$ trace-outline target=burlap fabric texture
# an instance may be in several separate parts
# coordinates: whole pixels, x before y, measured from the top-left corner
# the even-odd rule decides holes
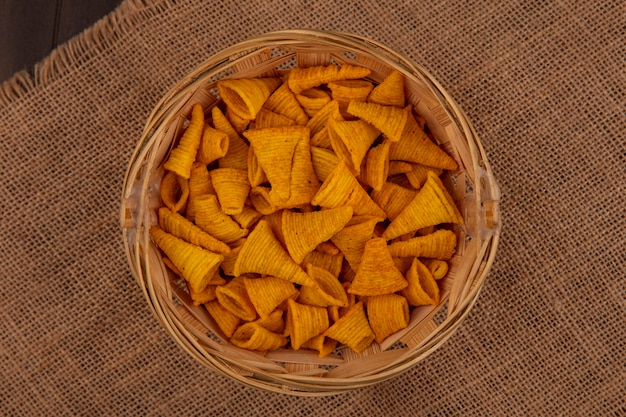
[[[548,2],[484,1],[391,2],[241,1],[128,1],[93,27],[57,50],[29,73],[17,74],[0,89],[0,208],[0,414],[11,416],[64,415],[353,416],[549,415],[626,416],[626,254],[626,74],[626,5],[619,1]],[[476,307],[453,337],[425,361],[399,377],[370,388],[324,398],[299,398],[251,389],[212,373],[191,359],[156,322],[129,271],[123,249],[118,214],[123,175],[146,118],[162,94],[189,70],[220,49],[264,32],[301,27],[347,31],[373,38],[421,62],[462,105],[477,129],[502,190],[503,229],[497,258]]]

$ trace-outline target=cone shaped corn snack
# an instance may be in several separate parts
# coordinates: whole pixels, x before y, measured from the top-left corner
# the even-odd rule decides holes
[[[320,181],[325,181],[332,171],[335,168],[339,161],[339,157],[331,150],[321,147],[311,146],[311,158],[313,167],[315,174]]]
[[[232,336],[242,321],[241,318],[233,314],[221,305],[217,299],[204,304],[205,308],[214,320],[220,329],[228,339]]]
[[[268,277],[255,278],[251,277],[244,277],[243,280],[249,297],[260,317],[264,318],[268,316],[284,301],[288,298],[296,296],[298,292],[294,285],[290,282],[282,278]]]
[[[309,121],[309,117],[301,106],[294,93],[288,87],[287,83],[284,83],[274,91],[266,101],[263,106],[263,108],[283,116],[293,121],[295,124],[303,126]]]
[[[372,90],[367,99],[368,102],[391,106],[404,107],[405,102],[404,81],[403,75],[398,70],[393,70],[383,81]]]
[[[312,88],[303,91],[295,96],[307,115],[310,117],[314,117],[317,112],[323,108],[327,104],[331,101],[330,94],[326,91],[320,88]]]
[[[174,172],[183,178],[188,179],[193,162],[196,160],[197,151],[200,144],[204,127],[204,112],[202,106],[198,103],[193,105],[192,109],[191,120],[184,132],[177,146],[171,152],[169,157],[163,166],[166,170]]]
[[[261,108],[267,99],[271,94],[281,83],[280,78],[253,78],[251,79],[232,79],[218,80],[217,87],[220,95],[226,104],[232,111],[236,115],[243,119],[254,119]]]
[[[373,238],[365,244],[363,256],[358,269],[349,289],[348,292],[353,294],[365,296],[387,294],[396,292],[406,288],[408,284],[401,272],[397,269],[389,252],[386,241],[381,238]]]
[[[158,212],[159,222],[160,227],[165,231],[178,237],[188,242],[201,247],[210,251],[222,254],[230,253],[230,249],[228,245],[212,236],[181,215],[172,211],[166,207],[161,207]]]
[[[463,224],[464,220],[457,207],[438,176],[429,171],[428,178],[421,190],[417,193],[413,199],[398,215],[392,222],[384,232],[383,237],[388,240],[392,239],[406,233],[420,229],[429,226],[444,223],[454,223]]]
[[[160,186],[160,197],[164,205],[173,211],[178,212],[184,211],[187,207],[189,195],[189,185],[188,181],[172,171],[167,171],[162,180]]]
[[[361,262],[365,248],[365,244],[372,239],[375,225],[385,219],[381,217],[363,216],[355,216],[345,227],[331,238],[332,242],[339,248],[352,270],[357,271]]]
[[[215,191],[211,182],[211,177],[206,165],[200,162],[195,162],[191,170],[190,177],[188,181],[188,200],[185,213],[185,217],[191,221],[195,221],[195,200],[198,196],[206,194],[215,194]]]
[[[322,334],[348,346],[357,353],[364,351],[371,344],[375,337],[369,324],[366,316],[362,302],[358,302],[348,310],[348,311]]]
[[[376,139],[380,134],[380,131],[368,123],[361,120],[356,120],[352,121],[332,121],[329,125],[329,134],[331,145],[336,155],[345,161],[349,169],[357,175],[360,175],[361,162]]]
[[[239,326],[230,339],[231,343],[238,347],[250,350],[264,351],[276,349],[287,344],[287,338],[280,334],[275,333],[256,323],[253,322],[249,323],[245,323]]]
[[[375,335],[376,342],[380,344],[385,338],[399,330],[406,328],[409,322],[409,308],[406,297],[394,294],[387,294],[368,297],[366,305],[367,314],[371,328]]]
[[[393,106],[387,106],[374,103],[369,103],[357,101],[351,101],[347,108],[348,113],[361,119],[371,124],[381,131],[390,141],[395,142],[399,141],[409,118],[410,108],[400,108]]]
[[[221,210],[217,196],[210,194],[206,194],[196,198],[195,204],[196,210],[196,225],[211,235],[224,242],[229,243],[233,242],[243,237],[247,236],[249,230],[241,228],[237,222]]]
[[[286,333],[290,338],[290,342],[293,349],[298,350],[302,344],[313,337],[318,335],[325,331],[329,326],[328,312],[326,308],[301,304],[292,299],[288,299],[288,304],[286,326]]]
[[[257,319],[257,312],[247,293],[245,285],[242,277],[234,277],[227,283],[218,287],[216,291],[217,298],[221,305],[235,315],[246,321],[251,321]]]
[[[315,285],[314,281],[306,274],[298,264],[294,262],[274,236],[267,221],[261,219],[257,225],[247,238],[237,258],[234,269],[235,277],[245,273],[256,273],[279,277],[300,285]]]
[[[219,107],[216,106],[212,108],[212,119],[214,128],[228,135],[229,140],[228,147],[226,154],[219,159],[219,166],[223,168],[235,168],[245,170],[247,169],[247,164],[248,146],[231,124]]]
[[[415,257],[410,267],[406,274],[406,277],[409,284],[401,293],[407,300],[410,306],[431,305],[437,305],[439,302],[439,289],[435,280],[428,268]]]
[[[371,193],[371,197],[375,203],[381,207],[386,214],[386,217],[393,221],[408,203],[412,201],[416,194],[416,191],[408,189],[394,183],[385,182],[380,190],[373,190]]]
[[[243,207],[249,193],[250,185],[247,172],[236,168],[218,168],[211,171],[211,181],[215,190],[217,197],[223,212],[229,215],[239,214],[243,211]]]
[[[296,94],[300,93],[305,90],[335,81],[351,79],[357,79],[365,77],[369,75],[371,71],[367,68],[346,64],[342,66],[335,65],[323,66],[318,66],[302,68],[296,68],[291,71],[288,81],[289,88]]]
[[[381,144],[372,148],[368,151],[365,159],[364,170],[361,174],[362,181],[371,186],[373,190],[380,191],[385,183],[390,172],[389,150],[391,142],[385,139]]]
[[[353,212],[352,207],[348,206],[338,206],[340,207],[307,213],[299,213],[288,210],[284,210],[282,218],[282,229],[287,249],[290,255],[296,263],[301,263],[305,255],[312,251],[321,243],[328,240],[336,233],[341,230],[351,217]]]
[[[302,287],[297,301],[303,304],[323,307],[327,307],[333,305],[344,307],[348,306],[348,300],[346,292],[339,280],[331,273],[325,269],[308,264],[306,268],[307,274],[316,282],[317,286]]]
[[[421,261],[430,271],[436,281],[437,280],[441,279],[446,276],[449,269],[449,265],[446,261],[438,259],[425,259]]]
[[[456,243],[456,235],[451,231],[442,229],[426,235],[415,237],[405,241],[392,242],[389,246],[389,251],[392,256],[401,257],[417,257],[432,258],[444,260],[448,260],[452,257]]]
[[[187,242],[170,234],[155,226],[150,228],[150,235],[154,240],[159,248],[164,252],[196,293],[203,291],[210,282],[221,262],[224,259],[222,255],[208,251],[200,247]]]
[[[197,161],[206,165],[226,155],[229,145],[229,138],[227,134],[210,126],[206,126],[203,132],[197,155]]]

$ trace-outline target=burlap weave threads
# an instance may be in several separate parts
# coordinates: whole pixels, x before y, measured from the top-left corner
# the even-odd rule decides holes
[[[23,72],[1,86],[0,100],[1,169],[0,265],[4,283],[0,289],[0,415],[304,415],[556,415],[621,416],[626,414],[625,255],[626,106],[624,64],[626,37],[623,26],[625,7],[621,2],[546,3],[488,2],[334,2],[182,2],[129,0],[92,28],[60,48],[28,74]],[[156,323],[126,265],[118,222],[119,201],[123,174],[146,117],[161,95],[177,80],[211,54],[234,43],[268,31],[299,27],[343,30],[376,39],[421,62],[449,90],[474,123],[501,186],[504,228],[495,264],[475,308],[457,333],[426,361],[401,376],[377,386],[328,398],[293,398],[250,389],[207,371],[188,357]]]

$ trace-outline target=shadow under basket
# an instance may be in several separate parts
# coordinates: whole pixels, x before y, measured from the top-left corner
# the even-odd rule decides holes
[[[420,362],[446,341],[460,325],[476,301],[495,256],[501,226],[498,209],[499,191],[480,142],[465,114],[432,76],[419,65],[376,42],[346,33],[294,30],[266,34],[225,49],[206,61],[174,86],[157,105],[148,119],[144,131],[131,159],[123,188],[121,215],[124,242],[130,268],[160,323],[189,354],[213,371],[251,386],[279,393],[298,395],[331,395],[375,384],[400,374]],[[457,161],[460,168],[441,177],[464,217],[465,224],[453,226],[457,237],[457,248],[449,264],[449,273],[440,281],[441,301],[439,305],[414,307],[411,311],[409,326],[358,354],[347,348],[341,348],[320,359],[317,351],[282,349],[262,354],[238,348],[227,341],[203,306],[194,306],[185,288],[163,263],[159,250],[151,240],[148,231],[157,221],[157,209],[161,206],[159,187],[163,172],[163,162],[186,124],[193,104],[200,102],[206,111],[219,102],[216,84],[218,79],[266,76],[298,66],[328,65],[332,63],[340,65],[348,63],[369,68],[371,80],[378,84],[394,69],[404,74],[406,99],[423,118],[442,148]]]

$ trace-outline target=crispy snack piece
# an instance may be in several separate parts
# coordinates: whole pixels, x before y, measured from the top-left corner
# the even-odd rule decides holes
[[[251,120],[249,119],[242,118],[234,113],[230,107],[226,107],[225,111],[225,115],[230,124],[237,133],[241,134],[249,125]]]
[[[348,291],[353,294],[363,296],[379,295],[393,293],[405,288],[409,285],[401,272],[397,269],[389,252],[386,241],[382,238],[374,238],[366,242],[361,262]]]
[[[421,262],[429,269],[435,280],[439,280],[446,276],[449,269],[449,265],[446,261],[438,259],[423,259]]]
[[[410,112],[410,107],[400,108],[393,106],[387,106],[375,103],[370,103],[358,101],[351,101],[346,109],[348,113],[365,121],[373,125],[385,135],[391,142],[397,142],[400,140],[408,120]]]
[[[319,186],[319,182],[314,172],[311,160],[310,149],[309,129],[301,126],[288,126],[290,127],[255,129],[248,130],[244,134],[251,144],[261,167],[265,173],[271,185],[270,198],[271,205],[286,207],[308,203]]]
[[[200,144],[204,127],[204,111],[201,104],[197,103],[192,106],[192,110],[190,122],[183,134],[177,146],[173,149],[164,165],[165,170],[174,172],[184,179],[188,179],[193,162],[196,160],[197,151]]]
[[[390,160],[400,160],[417,163],[431,167],[451,170],[455,170],[459,167],[454,159],[449,156],[446,152],[433,142],[430,139],[419,125],[408,105],[406,125],[399,138],[390,148]]]
[[[366,305],[367,314],[371,328],[375,335],[376,342],[380,344],[386,338],[390,335],[398,331],[407,327],[409,323],[409,306],[406,298],[400,295],[394,294],[387,294],[368,297]]]
[[[324,269],[307,263],[306,270],[308,275],[316,282],[317,286],[302,287],[299,295],[297,301],[303,304],[324,307],[335,305],[345,308],[348,304],[348,300],[346,292],[339,280],[330,272]]]
[[[216,290],[218,285],[208,285],[204,290],[200,292],[195,292],[188,284],[188,291],[194,305],[197,306],[204,304],[217,299]]]
[[[298,292],[293,284],[285,279],[268,276],[259,278],[245,277],[243,279],[249,298],[261,318],[266,318],[284,301],[288,298],[297,296]]]
[[[337,156],[345,161],[349,169],[357,176],[360,174],[361,166],[363,159],[374,142],[380,134],[380,131],[368,123],[362,120],[344,121],[335,121],[331,119],[329,123],[329,128],[328,132],[332,148]]]
[[[357,271],[361,262],[365,248],[365,244],[372,239],[375,225],[379,222],[383,221],[384,217],[362,216],[354,216],[346,225],[343,229],[334,235],[331,240],[340,250],[353,271]]]
[[[306,255],[301,265],[306,268],[306,265],[310,263],[315,266],[326,270],[332,274],[336,278],[338,278],[341,271],[342,265],[344,258],[344,254],[340,252],[334,255],[325,253],[318,250],[314,250]]]
[[[213,277],[223,259],[223,255],[208,251],[200,247],[187,242],[167,232],[156,226],[151,226],[149,233],[157,245],[167,256],[195,292],[201,292],[210,284]]]
[[[288,84],[284,82],[276,89],[264,103],[263,108],[283,116],[295,122],[295,124],[303,126],[307,124],[309,117],[301,106],[294,93],[289,88]]]
[[[254,121],[254,129],[263,128],[278,127],[295,125],[297,123],[292,119],[288,118],[288,117],[270,110],[262,108],[258,113]]]
[[[206,165],[226,155],[229,145],[229,138],[227,134],[212,127],[207,125],[204,129],[196,157],[197,161]]]
[[[272,93],[282,83],[280,78],[267,77],[269,78],[256,78],[226,79],[217,81],[217,86],[220,96],[233,113],[243,119],[253,120],[265,102]]]
[[[246,171],[234,168],[217,168],[210,171],[211,180],[221,207],[223,212],[229,215],[239,214],[243,211],[243,207],[248,196],[250,188],[250,184],[248,180],[248,174]]]
[[[319,352],[318,357],[322,358],[327,356],[335,350],[338,344],[339,343],[335,340],[320,334],[308,340],[301,345],[301,348],[315,350]]]
[[[424,185],[409,204],[403,209],[387,228],[383,234],[384,239],[390,240],[401,235],[429,226],[445,223],[451,223],[464,224],[463,218],[450,195],[437,175],[432,172],[428,172],[428,177]]]
[[[248,146],[217,105],[212,108],[212,119],[215,129],[226,133],[229,139],[228,149],[225,155],[219,159],[219,167],[224,168],[234,168],[243,170],[247,170],[247,164]]]
[[[258,158],[252,147],[249,147],[248,150],[247,162],[248,174],[248,179],[251,187],[255,187],[263,184],[270,183],[258,160]]]
[[[189,185],[188,181],[172,171],[166,171],[160,185],[160,198],[165,206],[176,212],[181,212],[185,210],[188,204],[189,192]]]
[[[283,310],[279,309],[276,309],[266,316],[267,317],[257,319],[253,322],[275,333],[283,334],[285,327],[285,321],[283,318]]]
[[[287,250],[289,254],[296,263],[301,263],[306,255],[315,249],[319,244],[328,240],[336,233],[342,229],[352,216],[353,210],[351,206],[338,206],[340,207],[305,213],[300,213],[288,210],[284,211],[282,217],[282,230]]]
[[[298,350],[305,342],[313,337],[318,335],[328,329],[329,325],[328,313],[326,309],[327,308],[301,304],[290,298],[287,300],[288,306],[287,310],[286,329],[285,328],[286,336],[290,336],[290,342],[293,349]]]
[[[246,205],[244,205],[242,209],[241,213],[235,214],[231,216],[242,228],[247,229],[252,229],[257,222],[264,216],[259,212],[253,208]]]
[[[212,236],[178,213],[172,211],[166,207],[161,207],[158,211],[159,226],[166,232],[195,245],[199,246],[210,251],[222,254],[230,253],[230,248],[226,243],[219,240]]]
[[[224,242],[229,243],[233,242],[247,235],[249,231],[240,227],[238,223],[221,210],[217,196],[210,194],[206,194],[196,198],[195,202],[196,212],[196,225],[211,235]]]
[[[246,238],[242,238],[230,243],[231,251],[230,253],[224,255],[224,259],[220,266],[222,273],[226,276],[231,277],[235,277],[234,271],[234,267],[236,260]]]
[[[413,169],[413,164],[407,162],[401,161],[393,161],[389,160],[389,176],[401,174],[405,174],[410,173]],[[418,189],[421,187],[413,187]]]
[[[238,276],[245,273],[255,273],[279,277],[300,285],[315,285],[315,283],[302,269],[298,264],[294,262],[273,234],[267,221],[262,219],[248,236],[240,251],[234,266],[234,275]]]
[[[216,290],[217,297],[220,304],[232,313],[245,321],[254,321],[257,317],[257,312],[247,293],[243,277],[235,277],[230,280],[224,285],[219,286]]]
[[[431,305],[439,305],[440,297],[439,289],[435,280],[428,268],[416,258],[413,258],[412,264],[406,274],[406,278],[409,284],[401,293],[407,300],[410,306]]]
[[[188,181],[188,200],[185,212],[185,217],[191,221],[195,221],[195,201],[198,196],[206,194],[216,194],[212,184],[210,174],[205,164],[200,162],[195,162],[191,170],[190,177]]]
[[[455,233],[449,230],[441,229],[427,235],[414,237],[404,241],[392,242],[389,246],[389,250],[392,256],[403,257],[417,257],[432,258],[444,260],[448,260],[452,257],[456,243],[456,237]]]
[[[329,128],[329,120],[335,120],[339,121],[344,120],[339,109],[339,103],[333,100],[328,103],[322,108],[311,118],[307,124],[310,130],[311,140],[311,145],[328,149],[332,149],[328,132]]]
[[[301,92],[295,96],[307,115],[310,117],[314,117],[317,112],[323,108],[327,104],[331,101],[331,97],[329,93],[325,90],[321,88],[311,88]]]
[[[305,90],[335,81],[351,79],[358,79],[368,76],[371,72],[368,68],[346,64],[340,66],[332,64],[327,66],[297,67],[290,71],[288,82],[289,87],[296,95]]]
[[[262,351],[273,350],[286,345],[288,342],[287,338],[280,334],[272,332],[266,328],[255,322],[248,322],[240,325],[229,340],[234,345],[238,347],[250,350]]]
[[[371,82],[364,80],[338,80],[340,81],[331,82],[327,85],[331,92],[332,99],[338,101],[340,110],[343,116],[347,119],[353,117],[345,111],[346,110],[350,101],[365,101],[373,88],[373,84]]]
[[[374,202],[383,209],[386,214],[386,217],[393,221],[408,203],[412,201],[416,194],[414,190],[409,189],[388,181],[382,185],[381,190],[373,190],[370,195]]]
[[[354,352],[359,353],[365,350],[374,341],[375,337],[367,319],[362,302],[356,302],[351,308],[323,333],[324,336],[331,338],[350,347]]]
[[[373,89],[367,98],[368,102],[392,106],[403,107],[405,104],[404,79],[403,75],[398,70],[393,70],[382,82]]]
[[[232,336],[242,321],[241,318],[233,314],[221,305],[217,299],[204,304],[205,308],[214,320],[220,329],[228,339]]]
[[[406,177],[413,188],[420,189],[423,185],[427,179],[429,170],[438,176],[443,173],[443,169],[439,168],[434,168],[419,164],[409,163],[411,170],[405,173]],[[402,161],[392,161],[397,163]]]
[[[331,150],[321,147],[311,146],[311,158],[315,174],[318,179],[323,182],[328,177],[339,161],[339,157]]]
[[[390,172],[389,150],[391,142],[385,139],[382,143],[368,150],[365,159],[364,169],[361,173],[361,178],[363,182],[372,187],[373,190],[380,191],[385,183]]]
[[[345,205],[351,206],[355,215],[370,215],[378,217],[386,217],[385,212],[375,203],[361,186],[343,160],[340,160],[335,168],[322,184],[318,191],[311,200],[311,204],[320,206],[326,208],[333,208]]]

